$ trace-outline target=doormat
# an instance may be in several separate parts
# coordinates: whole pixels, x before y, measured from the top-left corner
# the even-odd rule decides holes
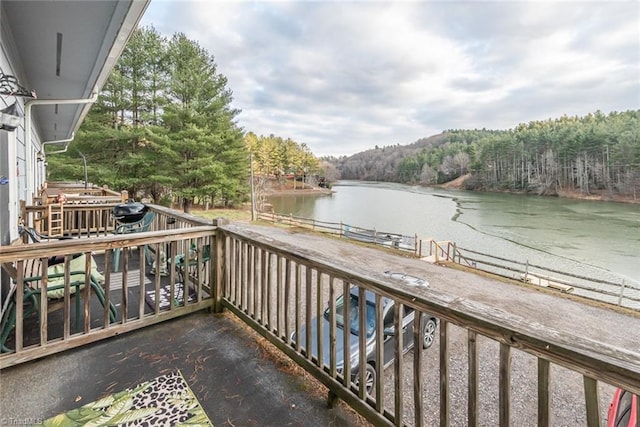
[[[168,310],[170,303],[170,283],[160,288],[159,309],[162,310]],[[182,305],[184,300],[184,284],[177,282],[174,287],[174,307]],[[155,288],[146,291],[145,300],[151,309],[155,310],[155,302],[156,292],[155,294]],[[188,302],[190,303],[196,300],[196,290],[189,286],[189,291]]]
[[[177,371],[156,378],[132,388],[106,397],[99,400],[48,419],[44,421],[43,426],[79,426],[83,425],[102,426],[132,426],[153,425],[164,426],[187,425],[213,426],[197,399],[179,371]]]

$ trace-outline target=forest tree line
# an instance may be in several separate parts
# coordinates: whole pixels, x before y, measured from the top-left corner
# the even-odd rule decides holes
[[[194,203],[227,207],[241,204],[249,199],[250,152],[256,149],[254,164],[258,170],[278,170],[284,173],[315,169],[317,161],[304,144],[274,136],[264,137],[245,132],[237,124],[236,118],[240,111],[231,107],[232,93],[227,86],[227,78],[219,73],[213,56],[195,42],[179,32],[169,38],[163,37],[154,28],[141,28],[136,30],[67,152],[47,157],[49,180],[82,180],[84,167],[81,157],[85,155],[89,182],[119,190],[127,190],[132,198],[150,197],[155,203],[168,205],[179,202],[185,212],[189,212]],[[265,152],[269,153],[269,159],[262,157]]]
[[[287,175],[302,176],[309,174],[317,174],[322,172],[321,163],[319,159],[314,155],[309,147],[304,143],[298,143],[289,138],[284,138],[273,135],[265,136],[258,136],[252,132],[248,132],[245,137],[245,141],[248,149],[252,154],[252,158],[254,167],[254,173],[262,176],[269,177],[280,178]]]
[[[406,146],[379,147],[348,157],[330,159],[340,172],[342,179],[357,179],[433,185],[445,183],[466,175],[465,188],[492,191],[511,191],[534,192],[538,194],[555,195],[565,192],[577,192],[588,194],[605,192],[635,199],[640,191],[640,110],[622,112],[613,112],[606,115],[598,111],[583,117],[563,117],[519,125],[514,129],[504,131],[492,130],[449,130]]]

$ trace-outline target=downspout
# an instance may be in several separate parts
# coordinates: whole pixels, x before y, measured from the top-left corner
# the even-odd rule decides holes
[[[87,104],[96,102],[99,93],[94,92],[90,98],[74,99],[61,99],[57,100],[51,99],[32,99],[27,101],[24,106],[25,110],[25,147],[26,151],[25,160],[25,179],[27,192],[31,189],[35,190],[35,181],[33,175],[33,168],[31,152],[31,147],[33,146],[32,137],[32,116],[31,110],[33,106],[38,105],[73,104]],[[69,141],[61,140],[56,142],[67,142],[64,151],[66,151],[68,145],[74,137],[75,130],[73,130]],[[33,200],[28,200],[30,194],[25,194],[25,200],[32,204]],[[41,144],[44,153],[44,146],[47,142]],[[53,144],[56,141],[48,141]]]
[[[45,156],[45,157],[50,154],[54,154],[63,153],[67,151],[69,144],[75,137],[75,132],[72,132],[71,136],[70,138],[62,139],[58,140],[46,141],[42,143],[42,152]],[[46,152],[44,146],[47,144],[62,144],[60,143],[65,143],[64,148],[60,150],[54,151]]]

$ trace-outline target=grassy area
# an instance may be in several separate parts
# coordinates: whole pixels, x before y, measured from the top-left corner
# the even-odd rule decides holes
[[[244,209],[211,209],[207,210],[199,209],[192,209],[192,215],[203,217],[209,219],[224,218],[230,221],[251,221],[251,211]]]

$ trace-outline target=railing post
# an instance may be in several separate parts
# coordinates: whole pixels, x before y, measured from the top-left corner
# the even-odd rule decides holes
[[[449,427],[450,423],[449,414],[450,405],[449,384],[449,354],[448,331],[448,321],[442,320],[440,324],[440,332],[439,337],[440,341],[439,346],[440,388],[440,421],[439,425],[442,427]]]
[[[477,335],[475,331],[468,330],[468,336],[467,340],[468,344],[468,416],[468,427],[478,427],[478,406],[479,384],[478,352]]]
[[[212,309],[214,313],[220,313],[223,311],[222,302],[224,287],[224,266],[225,258],[224,254],[225,246],[225,236],[222,230],[218,228],[215,234],[215,239],[214,262],[212,263],[214,283],[212,288],[213,292],[212,299]],[[228,224],[228,220],[218,218],[215,222],[217,227]]]
[[[538,427],[548,427],[550,424],[550,379],[550,363],[546,360],[538,357]]]
[[[620,290],[620,293],[618,301],[618,306],[621,306],[622,304],[623,297],[626,283],[624,279],[623,278]]]
[[[583,376],[584,387],[587,424],[588,427],[600,427],[599,399],[597,381],[587,376]]]
[[[508,427],[510,423],[510,411],[511,401],[510,397],[511,377],[511,348],[508,344],[500,343],[499,366],[499,425],[502,427]]]

